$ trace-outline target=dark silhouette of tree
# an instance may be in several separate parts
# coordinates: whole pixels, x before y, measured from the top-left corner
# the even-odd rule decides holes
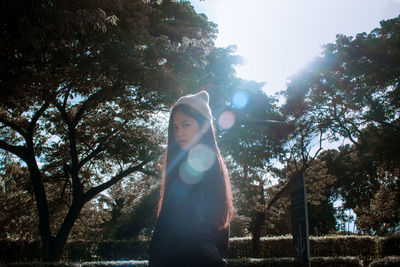
[[[117,240],[126,239],[130,239],[137,238],[140,234],[146,236],[150,238],[156,219],[156,215],[155,211],[157,208],[160,186],[153,188],[143,195],[137,204],[129,211],[125,213],[116,220],[116,224],[114,225],[113,238]]]
[[[398,225],[398,208],[393,204],[398,194],[383,197],[384,193],[399,189],[397,168],[399,161],[400,135],[399,101],[400,83],[400,17],[380,22],[381,26],[368,34],[362,32],[355,37],[338,35],[335,43],[327,44],[322,54],[318,57],[306,68],[291,78],[287,88],[283,93],[286,99],[281,111],[296,123],[294,135],[300,129],[311,129],[304,140],[321,144],[317,146],[323,149],[328,141],[347,142],[351,144],[340,148],[340,153],[328,152],[323,156],[330,174],[336,177],[337,181],[333,187],[337,189],[344,202],[345,207],[354,209],[357,215],[356,224],[364,231],[370,233],[384,234]],[[380,221],[372,222],[371,209],[375,205],[378,212],[378,207],[383,208],[385,199],[389,204],[380,215]],[[302,142],[302,135],[298,135],[294,147]],[[391,215],[394,220],[387,220]]]
[[[370,140],[373,149],[364,148],[356,151],[354,146],[347,145],[340,148],[339,151],[331,150],[324,152],[321,156],[321,160],[325,161],[329,173],[337,178],[331,189],[333,198],[340,198],[343,202],[343,209],[352,209],[356,215],[355,223],[359,231],[363,233],[382,236],[394,233],[399,226],[400,222],[400,218],[399,213],[400,209],[399,198],[400,200],[398,174],[399,176],[398,160],[394,163],[394,159],[386,160],[373,150],[381,146],[381,144],[387,145],[369,137],[365,140]],[[381,136],[375,137],[380,139]]]
[[[249,81],[237,80],[234,84],[236,89],[231,92],[232,97],[237,92],[244,92],[248,97],[247,105],[242,108],[236,108],[232,100],[228,102],[228,108],[223,109],[234,114],[235,122],[230,129],[220,132],[220,143],[221,149],[227,156],[231,163],[231,175],[234,188],[237,211],[239,216],[245,216],[250,219],[248,230],[252,236],[252,257],[259,257],[260,253],[260,238],[263,232],[263,228],[266,216],[266,203],[269,196],[266,191],[270,178],[267,174],[271,171],[273,164],[272,160],[278,158],[284,152],[283,147],[288,130],[279,123],[284,120],[279,111],[276,104],[277,100],[273,97],[267,96],[262,90],[263,84]]]
[[[284,113],[292,116],[297,119],[308,117],[315,127],[322,130],[331,140],[337,140],[344,137],[357,146],[361,146],[364,140],[361,130],[368,125],[380,126],[389,129],[396,130],[398,126],[398,117],[396,113],[399,108],[399,62],[400,57],[399,40],[399,31],[400,17],[381,22],[381,27],[374,30],[369,34],[364,33],[358,34],[356,38],[338,35],[335,43],[326,45],[323,54],[312,62],[309,67],[291,78],[287,88],[283,93],[286,98],[286,102],[283,108]]]
[[[3,1],[0,10],[0,52],[0,149],[13,155],[12,161],[27,170],[30,189],[34,196],[39,222],[38,227],[43,249],[43,261],[58,261],[73,226],[85,205],[100,193],[119,181],[138,172],[146,172],[145,166],[157,157],[161,150],[159,144],[163,137],[154,126],[158,123],[157,113],[165,110],[174,99],[189,89],[186,84],[194,70],[204,68],[206,64],[206,55],[213,46],[216,28],[205,16],[196,14],[189,3],[174,3],[169,1],[145,3],[139,0],[105,1]],[[66,208],[61,219],[58,212],[53,212],[51,188],[58,188],[58,199],[64,204],[59,207]]]

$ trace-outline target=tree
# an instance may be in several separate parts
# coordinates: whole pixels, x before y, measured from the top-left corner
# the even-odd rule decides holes
[[[270,189],[270,197],[267,204],[267,211],[270,215],[269,224],[269,231],[274,234],[287,234],[292,232],[289,192],[291,187],[292,177],[298,173],[304,173],[304,184],[306,191],[306,197],[309,219],[309,233],[314,235],[327,234],[334,231],[336,222],[335,217],[335,211],[333,203],[336,199],[332,191],[332,186],[336,183],[337,177],[328,172],[327,163],[317,156],[321,148],[319,144],[314,155],[311,155],[312,145],[305,140],[311,140],[310,136],[299,130],[304,128],[298,129],[294,128],[292,134],[298,133],[293,145],[289,147],[288,154],[289,156],[285,167],[281,169],[275,169],[273,173],[279,179],[279,183]],[[273,209],[276,212],[272,213]]]
[[[129,180],[122,181],[110,188],[108,196],[103,196],[107,204],[110,217],[105,223],[103,230],[103,238],[111,240],[131,239],[140,237],[150,238],[156,219],[157,206],[160,186],[160,178],[161,170],[157,168],[150,171],[145,176],[141,173],[133,177]]]
[[[18,162],[11,161],[7,163],[5,162],[0,163],[0,180],[2,184],[0,192],[0,212],[2,215],[0,221],[3,230],[1,238],[6,238],[14,240],[37,240],[40,238],[39,229],[32,226],[37,224],[38,218],[37,210],[35,208],[35,203],[33,191],[29,181],[29,173],[26,167],[24,167]],[[102,231],[102,225],[108,216],[104,208],[104,203],[98,197],[84,206],[71,231],[68,239],[75,240],[83,240],[87,239],[94,240],[98,240]],[[67,198],[59,198],[63,189],[63,184],[52,184],[47,187],[49,206],[53,222],[51,226],[52,231],[57,231],[56,227],[61,223],[60,221],[65,215],[68,204]],[[6,161],[13,157],[3,152],[1,159]]]
[[[354,146],[348,145],[340,148],[339,151],[331,150],[323,153],[321,159],[325,161],[330,174],[335,176],[337,181],[332,186],[332,195],[342,198],[343,204],[343,209],[352,209],[357,216],[355,222],[359,231],[364,233],[382,236],[394,233],[398,228],[400,224],[399,209],[400,211],[399,196],[398,165],[393,159],[387,160],[379,154],[375,154],[374,150],[386,144],[377,142],[383,136],[376,136],[376,138],[368,138],[372,151],[365,148],[361,150],[355,150]]]
[[[156,219],[156,212],[157,207],[160,188],[159,186],[152,188],[145,194],[141,197],[139,203],[136,204],[132,210],[124,214],[117,219],[114,232],[114,238],[118,240],[125,239],[129,239],[136,238],[140,235],[150,238]]]
[[[389,129],[396,130],[398,126],[398,120],[396,113],[399,108],[399,62],[400,56],[399,41],[399,31],[400,17],[381,22],[381,27],[374,30],[369,34],[358,34],[356,38],[338,35],[335,44],[327,44],[323,53],[301,72],[291,78],[287,88],[283,93],[287,99],[283,108],[285,112],[297,118],[306,115],[310,116],[318,127],[333,140],[339,140],[339,138],[346,138],[354,144],[360,146],[364,140],[361,130],[368,125],[380,126]]]
[[[37,218],[36,214],[31,212],[35,208],[33,196],[29,193],[30,189],[30,186],[26,177],[28,174],[26,168],[22,168],[20,164],[13,162],[8,154],[1,151],[0,154],[0,179],[1,183],[0,190],[0,225],[1,229],[4,229],[1,234],[0,238],[5,239],[31,239],[36,236],[38,236],[38,229],[30,229],[31,225],[35,223]]]
[[[278,123],[284,119],[279,112],[276,103],[276,99],[265,94],[262,90],[262,84],[250,81],[245,81],[237,79],[230,83],[236,88],[229,92],[232,98],[225,97],[221,100],[227,99],[227,103],[219,103],[218,108],[221,112],[221,120],[224,120],[224,114],[227,114],[227,120],[232,119],[232,125],[227,129],[223,129],[219,134],[219,143],[223,152],[231,162],[231,176],[235,194],[236,204],[239,216],[245,216],[251,219],[248,230],[252,235],[252,256],[257,257],[260,255],[260,239],[266,216],[266,200],[267,198],[266,189],[269,184],[269,180],[270,176],[267,175],[273,165],[272,160],[279,157],[283,150],[283,145],[287,131]],[[235,103],[235,96],[239,96],[239,100],[244,102]]]
[[[321,154],[305,171],[304,176],[307,199],[307,203],[309,219],[309,231],[310,235],[319,235],[330,234],[336,230],[336,211],[333,204],[336,199],[332,189],[333,185],[337,182],[337,177],[329,173],[326,161],[321,160]]]
[[[399,158],[399,125],[400,59],[400,17],[380,22],[381,27],[374,30],[369,34],[363,33],[358,34],[355,38],[342,35],[338,35],[335,43],[327,44],[322,54],[300,73],[292,77],[287,88],[283,93],[287,100],[282,110],[294,119],[307,121],[311,128],[318,129],[322,141],[349,142],[353,145],[340,148],[340,157],[333,155],[327,165],[331,174],[337,177],[336,188],[339,188],[341,197],[345,200],[344,205],[349,208],[360,209],[357,215],[357,221],[363,218],[364,213],[371,210],[370,199],[382,199],[378,191],[396,190],[398,175],[396,168]],[[361,227],[367,232],[380,232],[370,223]],[[387,214],[393,215],[397,208],[391,204]],[[381,220],[379,225],[388,223]],[[392,228],[397,223],[390,222]],[[396,200],[391,199],[390,203]]]
[[[158,112],[165,110],[170,103],[186,90],[185,81],[179,81],[180,77],[190,76],[195,68],[204,68],[207,49],[213,46],[216,28],[205,16],[197,15],[188,3],[179,4],[166,1],[160,4],[143,2],[139,0],[107,1],[3,1],[1,6],[0,71],[0,149],[13,154],[13,162],[26,169],[36,205],[39,222],[38,227],[43,249],[43,261],[57,261],[74,224],[85,205],[100,193],[119,181],[137,172],[146,172],[145,166],[159,155],[162,136],[155,128]],[[60,220],[57,213],[52,213],[51,188],[59,188],[58,197],[68,206]]]

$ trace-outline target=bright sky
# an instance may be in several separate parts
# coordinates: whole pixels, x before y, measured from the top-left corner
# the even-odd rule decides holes
[[[262,81],[266,83],[264,88],[267,94],[271,95],[278,91],[285,89],[287,79],[301,69],[317,55],[322,51],[322,45],[334,42],[338,33],[354,36],[358,33],[364,32],[368,33],[379,26],[380,21],[400,16],[400,0],[265,0],[191,0],[197,12],[206,14],[209,20],[218,24],[219,33],[215,45],[225,47],[232,44],[237,46],[237,54],[243,56],[245,63],[237,69],[239,77],[249,80]]]

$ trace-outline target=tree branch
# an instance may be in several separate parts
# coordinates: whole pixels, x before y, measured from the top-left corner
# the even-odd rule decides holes
[[[70,125],[72,123],[67,114],[64,106],[62,106],[58,103],[54,104],[60,113],[63,119],[66,123],[68,125]]]
[[[89,96],[83,103],[76,114],[72,122],[75,127],[81,119],[88,106],[103,94],[104,90],[103,88],[95,93]]]
[[[78,174],[79,169],[77,149],[76,147],[75,126],[72,122],[68,117],[65,108],[58,103],[55,104],[60,113],[63,119],[67,125],[68,131],[68,135],[70,151],[71,161],[71,166],[65,165],[69,172],[71,176],[72,181],[73,195],[74,199],[78,199],[82,196],[83,192],[83,187]]]
[[[102,145],[101,143],[90,153],[78,163],[78,165],[79,169],[92,159],[102,152],[106,149],[108,144],[108,140],[117,135],[123,129],[126,124],[126,120],[119,128],[114,130],[109,136],[104,138],[105,144]]]
[[[6,150],[7,151],[17,156],[23,160],[26,161],[27,157],[26,156],[26,148],[23,146],[19,146],[11,145],[7,143],[2,140],[0,140],[0,149]]]
[[[84,194],[85,203],[86,202],[90,200],[99,193],[110,187],[127,176],[137,171],[143,171],[143,166],[150,162],[152,160],[147,160],[135,166],[133,166],[119,173],[112,178],[106,182],[90,189]]]
[[[322,130],[320,130],[319,143],[319,147],[318,149],[313,156],[310,157],[309,164],[308,163],[309,167],[314,160],[315,162],[315,160],[320,152],[321,152],[323,148],[322,144],[323,138],[322,139],[323,134]],[[303,171],[305,171],[304,169]]]
[[[291,180],[289,180],[278,192],[268,203],[266,207],[267,212],[272,206],[281,196],[283,194],[288,190],[291,182]]]
[[[48,107],[49,106],[49,102],[45,102],[43,106],[36,112],[32,118],[27,131],[27,135],[29,136],[33,136],[33,132],[36,124],[38,120],[43,114]]]
[[[65,110],[67,103],[70,93],[71,89],[69,88],[66,93],[64,99],[63,106],[64,110]]]
[[[99,144],[91,153],[81,160],[78,164],[78,168],[80,169],[82,167],[91,160],[106,149],[106,147]]]
[[[21,136],[26,137],[27,133],[18,125],[10,121],[0,117],[0,122],[4,124],[4,125],[9,127],[18,132]]]
[[[340,119],[337,113],[337,110],[335,101],[332,101],[334,112],[334,119],[339,125],[347,134],[347,136],[354,145],[359,146],[361,145],[355,140],[354,140],[351,132],[343,123]]]

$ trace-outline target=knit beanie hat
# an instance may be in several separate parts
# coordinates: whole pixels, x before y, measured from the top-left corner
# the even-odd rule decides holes
[[[205,91],[200,91],[199,93],[195,94],[190,94],[182,97],[178,99],[176,103],[173,105],[171,110],[177,106],[181,104],[185,104],[188,105],[193,108],[201,114],[207,119],[211,122],[212,122],[212,115],[211,110],[209,106],[209,96],[207,92]]]

